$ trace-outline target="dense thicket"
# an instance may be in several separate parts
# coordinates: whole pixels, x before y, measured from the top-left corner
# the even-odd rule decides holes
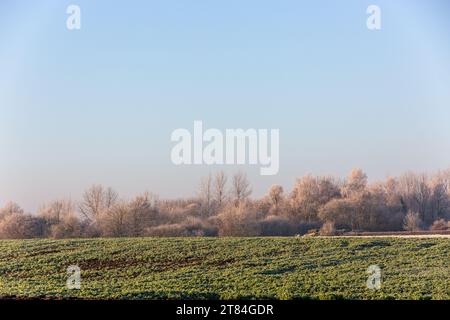
[[[384,181],[369,184],[366,174],[361,169],[354,169],[344,181],[335,178],[308,175],[297,180],[291,192],[286,194],[281,186],[275,185],[268,190],[267,195],[259,199],[250,198],[252,191],[246,176],[240,172],[229,180],[223,172],[202,179],[197,196],[190,199],[160,200],[152,194],[146,193],[129,200],[121,199],[114,190],[97,185],[85,191],[79,204],[64,199],[43,205],[35,215],[26,213],[16,204],[11,202],[0,210],[0,238],[12,239],[48,237],[59,238],[90,237],[192,236],[277,236],[303,234],[314,228],[324,235],[332,235],[339,231],[388,231],[446,230],[450,229],[450,170],[431,175],[408,173],[396,178],[389,178]]]

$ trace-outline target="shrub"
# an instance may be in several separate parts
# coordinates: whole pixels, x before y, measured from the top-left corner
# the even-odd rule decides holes
[[[420,218],[418,213],[410,211],[405,217],[404,220],[404,229],[408,231],[416,231],[421,230],[422,222]]]
[[[285,217],[271,215],[260,221],[259,224],[260,234],[263,236],[287,236],[295,234],[295,229],[291,222]]]
[[[449,224],[450,222],[448,222],[443,219],[439,219],[439,220],[434,221],[430,229],[433,231],[444,231],[448,229],[449,228]]]
[[[32,216],[28,214],[16,213],[12,213],[4,217],[0,222],[0,238],[9,239],[27,239],[39,237],[43,236],[43,231],[45,223],[43,220]]]
[[[83,236],[89,238],[97,238],[102,236],[102,232],[97,222],[92,222],[88,220],[83,220],[82,222],[81,220],[81,225],[83,232]]]
[[[322,226],[319,232],[321,236],[331,236],[336,235],[336,232],[335,225],[333,222],[327,221]]]
[[[318,233],[321,226],[321,224],[319,223],[300,223],[295,226],[296,228],[296,233],[302,235],[310,233]]]
[[[260,226],[257,217],[258,217],[257,212],[249,203],[245,202],[241,202],[236,206],[231,205],[226,208],[219,214],[217,219],[219,236],[255,236],[260,235]]]
[[[217,236],[217,229],[205,222],[200,219],[192,217],[188,217],[184,222],[180,223],[168,224],[151,227],[147,228],[146,234],[147,236],[164,237],[175,237],[180,236],[184,237],[199,236]]]
[[[51,226],[51,236],[56,239],[69,238],[77,238],[83,236],[83,227],[81,222],[76,216],[72,215],[64,216],[59,223]]]
[[[187,235],[184,228],[182,224],[165,224],[167,225],[162,225],[154,227],[150,227],[148,228],[146,233],[148,236],[161,237],[170,237],[183,236],[187,236]]]

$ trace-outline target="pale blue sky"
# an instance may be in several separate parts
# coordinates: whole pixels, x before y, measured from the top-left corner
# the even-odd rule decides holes
[[[151,1],[47,1],[1,0],[0,9],[0,205],[12,199],[31,211],[50,199],[68,197],[77,200],[84,189],[95,182],[111,186],[125,197],[147,190],[165,197],[192,196],[201,176],[221,168],[231,173],[241,168],[248,173],[256,195],[261,195],[273,183],[281,183],[288,191],[296,178],[307,173],[345,176],[352,167],[362,167],[372,180],[402,173],[407,170],[431,171],[450,167],[450,4],[447,0],[349,1],[209,1],[205,0]],[[226,128],[280,128],[280,173],[272,177],[259,177],[259,167],[175,167],[170,160],[170,133],[177,128],[192,128],[193,120],[203,120],[205,127]],[[70,4],[80,5],[82,12],[82,26],[80,31],[67,31],[65,9]],[[369,31],[366,27],[366,7],[371,4],[380,5],[382,12],[382,31]]]

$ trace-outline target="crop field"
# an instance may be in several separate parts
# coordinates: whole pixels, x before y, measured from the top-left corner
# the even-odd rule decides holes
[[[54,299],[69,298],[92,299],[446,299],[450,299],[450,239],[446,238],[215,238],[152,238],[122,239],[109,239],[0,241],[0,297],[24,299],[31,298]],[[380,290],[368,289],[366,282],[370,275],[366,271],[370,265],[378,265],[381,269],[381,286]],[[81,286],[79,290],[68,289],[66,283],[68,278],[67,267],[77,265],[81,271]]]

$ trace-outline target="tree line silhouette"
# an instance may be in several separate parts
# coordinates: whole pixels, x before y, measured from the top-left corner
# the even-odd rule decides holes
[[[286,193],[281,185],[273,185],[263,197],[256,199],[251,198],[252,190],[246,175],[240,171],[229,179],[224,172],[209,175],[201,180],[196,196],[188,199],[162,200],[148,191],[131,199],[123,199],[111,188],[95,185],[85,191],[80,201],[58,200],[44,205],[34,214],[25,213],[20,206],[12,202],[0,209],[0,239],[48,238],[113,237],[176,236],[289,236],[310,233],[329,235],[352,231],[409,231],[430,230],[441,231],[450,230],[450,169],[430,175],[409,172],[398,177],[390,177],[383,181],[369,183],[367,176],[361,169],[354,169],[345,180],[329,176],[317,176],[307,175],[298,179],[290,192]]]

